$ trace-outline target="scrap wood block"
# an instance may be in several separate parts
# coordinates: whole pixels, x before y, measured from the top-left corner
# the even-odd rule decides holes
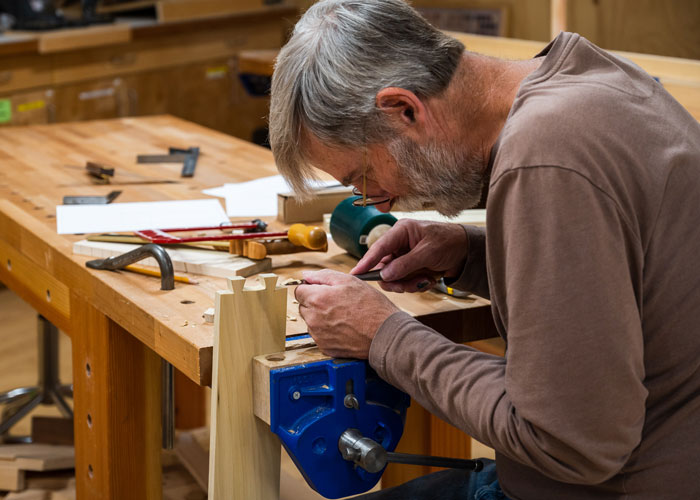
[[[25,472],[13,465],[8,465],[0,464],[0,490],[7,491],[17,491],[25,489]]]
[[[177,437],[175,445],[175,452],[180,461],[189,472],[197,483],[205,492],[208,491],[209,465],[209,454],[208,445],[206,448],[202,447],[193,433],[185,431],[180,433]]]
[[[69,470],[36,472],[32,471],[26,473],[25,480],[25,485],[27,489],[57,491],[71,489],[75,490],[75,474],[74,470],[68,469]]]
[[[296,223],[322,221],[324,213],[331,213],[340,202],[352,195],[352,188],[342,186],[340,187],[321,189],[314,191],[314,198],[302,202],[296,193],[292,192],[278,194],[278,219],[287,224]]]
[[[76,500],[77,495],[75,486],[68,488],[51,492],[49,499],[52,500]]]
[[[32,443],[37,443],[59,445],[74,445],[74,434],[73,419],[64,417],[33,416],[31,422],[31,433]]]
[[[22,470],[33,471],[41,471],[67,469],[74,468],[75,464],[75,455],[73,446],[55,445],[37,444],[33,444],[0,445],[0,465],[17,467]]]
[[[270,371],[274,369],[284,368],[331,359],[330,357],[322,353],[318,347],[312,347],[267,354],[256,356],[253,361],[254,411],[255,415],[264,422],[269,425],[271,420],[270,415]]]
[[[178,464],[164,468],[162,482],[163,482],[162,493],[163,500],[207,500],[207,495],[182,465]]]
[[[32,489],[28,489],[21,492],[11,493],[6,496],[4,500],[52,500],[52,492],[46,490]]]
[[[245,278],[228,279],[229,290],[216,292],[215,332],[213,360],[209,482],[209,498],[213,500],[227,500],[233,498],[243,498],[247,500],[274,500],[279,498],[281,444],[267,424],[256,418],[253,412],[253,356],[285,350],[287,290],[276,285],[278,276],[264,273],[262,287],[245,287]]]

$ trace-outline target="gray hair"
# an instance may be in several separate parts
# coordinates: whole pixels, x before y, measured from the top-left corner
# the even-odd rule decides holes
[[[323,0],[310,7],[296,25],[290,40],[282,49],[277,60],[272,80],[270,115],[270,143],[279,170],[297,192],[303,195],[309,193],[307,180],[315,176],[304,148],[305,134],[310,133],[328,145],[342,147],[363,146],[386,141],[393,134],[376,106],[376,94],[385,87],[399,87],[411,91],[421,98],[434,97],[446,89],[458,65],[464,49],[462,43],[444,34],[431,25],[403,0]]]

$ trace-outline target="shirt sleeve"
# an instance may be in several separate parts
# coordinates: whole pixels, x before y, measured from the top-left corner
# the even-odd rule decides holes
[[[370,364],[390,383],[407,392],[424,407],[508,457],[559,481],[595,485],[618,473],[640,441],[645,414],[644,357],[638,293],[633,284],[644,266],[635,235],[614,201],[580,174],[556,166],[514,169],[493,182],[489,200],[489,265],[492,300],[508,337],[505,360],[450,341],[402,313],[395,313],[381,326],[370,348]]]
[[[473,226],[465,225],[463,227],[466,233],[468,242],[467,253],[467,258],[462,272],[456,280],[449,283],[450,287],[469,292],[488,299],[490,296],[486,264],[486,233],[485,228]]]

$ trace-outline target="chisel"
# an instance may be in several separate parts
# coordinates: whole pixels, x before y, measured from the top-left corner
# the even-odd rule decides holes
[[[359,279],[365,281],[382,281],[380,270],[375,270],[367,273],[355,275],[353,276]],[[306,280],[302,279],[298,280],[289,280],[283,283],[284,286],[294,286],[306,284],[310,284]]]

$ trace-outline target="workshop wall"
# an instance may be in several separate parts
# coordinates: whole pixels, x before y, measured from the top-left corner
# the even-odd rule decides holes
[[[248,16],[226,16],[213,20],[186,22],[135,28],[131,41],[96,46],[42,53],[41,48],[28,49],[20,44],[6,43],[0,52],[0,126],[40,124],[162,114],[171,114],[247,140],[266,136],[266,118],[269,102],[266,96],[251,95],[239,78],[239,52],[252,49],[278,49],[282,44],[294,18],[295,10],[291,8],[278,8]]]
[[[687,58],[700,59],[700,3],[696,0],[571,0],[566,2],[568,14],[568,30],[579,33],[603,48]],[[501,36],[531,40],[550,41],[550,22],[551,0],[412,0],[412,4],[417,7],[427,8],[474,9],[500,9],[503,13],[502,19],[505,26]],[[302,12],[315,2],[311,0],[293,0]]]

